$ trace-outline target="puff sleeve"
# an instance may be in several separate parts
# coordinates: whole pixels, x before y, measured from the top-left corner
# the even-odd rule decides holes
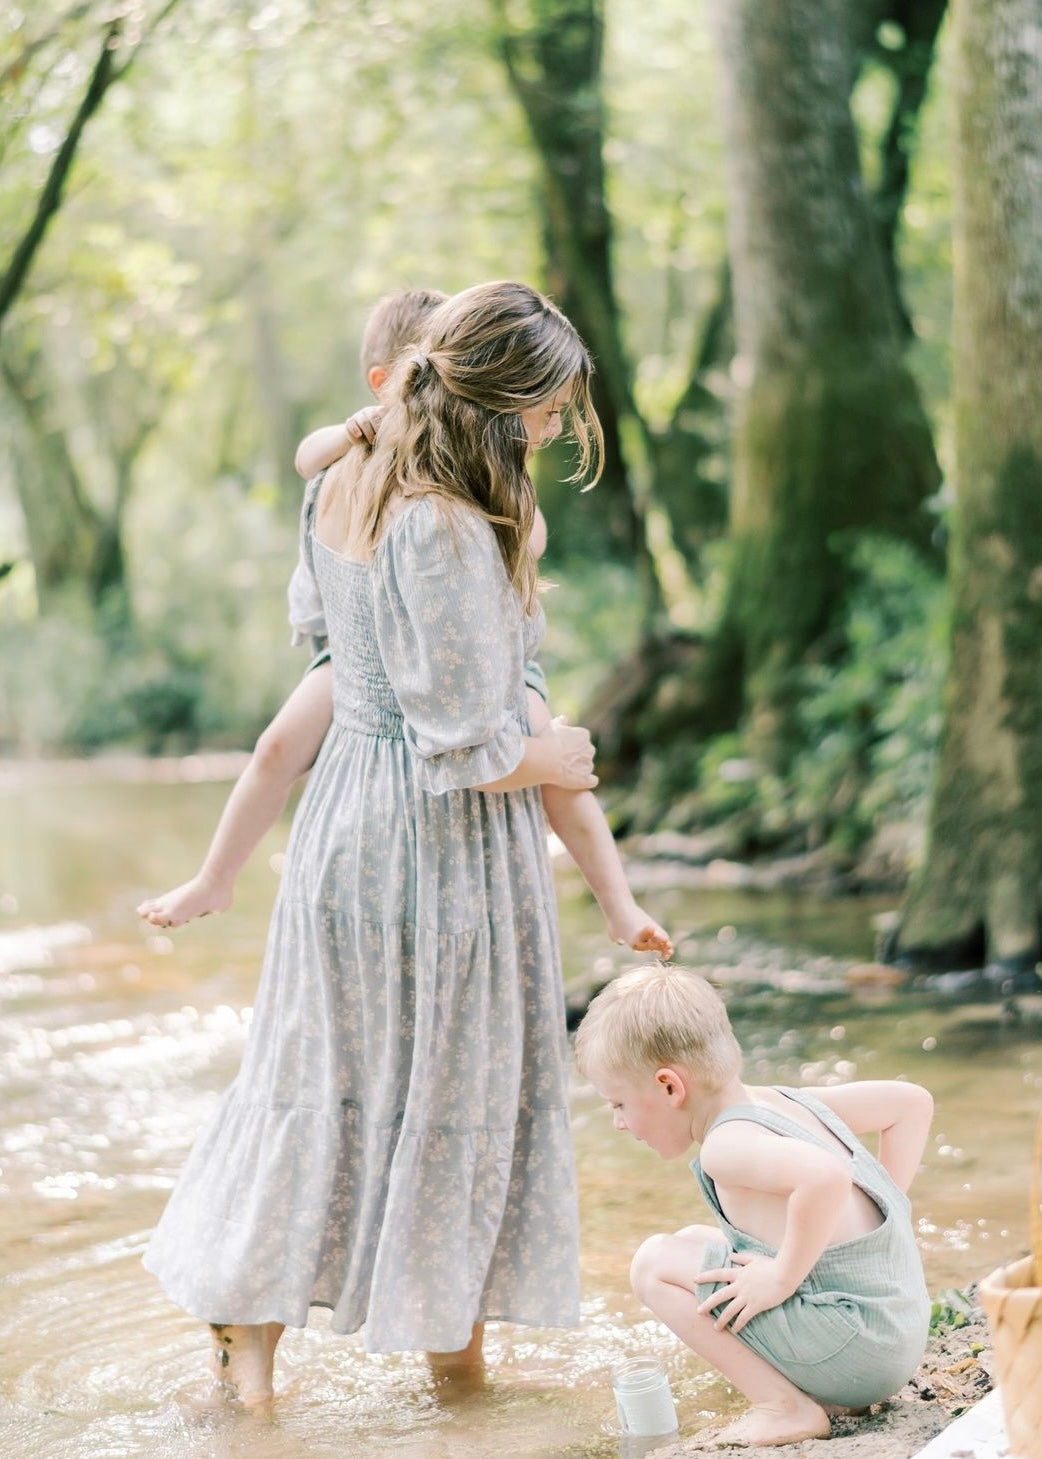
[[[413,758],[421,788],[436,794],[490,783],[514,771],[524,754],[517,696],[523,681],[522,607],[508,579],[493,529],[476,513],[426,496],[408,507],[390,527],[374,558],[374,607],[377,639],[386,674],[402,709],[405,740]]]

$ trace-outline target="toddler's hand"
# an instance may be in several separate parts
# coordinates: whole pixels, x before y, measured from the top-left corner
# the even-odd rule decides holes
[[[731,1267],[701,1272],[698,1277],[699,1282],[722,1282],[727,1283],[699,1305],[699,1313],[707,1313],[725,1304],[715,1322],[716,1329],[731,1327],[731,1332],[738,1333],[752,1317],[778,1305],[792,1295],[795,1289],[790,1281],[780,1275],[775,1259],[751,1252],[734,1252],[731,1256]]]
[[[594,750],[589,732],[585,728],[568,725],[564,716],[558,716],[552,720],[540,737],[553,736],[556,742],[558,766],[549,783],[574,791],[591,789],[597,785],[599,779],[593,774]]]
[[[655,954],[664,961],[668,961],[673,957],[674,949],[672,940],[667,932],[635,902],[625,915],[609,919],[608,926],[609,936],[617,943],[628,946],[636,952]]]
[[[345,430],[350,440],[371,446],[375,441],[378,426],[384,412],[384,407],[379,405],[363,407],[345,420]]]

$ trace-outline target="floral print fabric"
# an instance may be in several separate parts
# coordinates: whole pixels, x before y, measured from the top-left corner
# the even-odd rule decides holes
[[[576,1201],[566,1092],[564,1020],[554,898],[539,790],[487,794],[473,789],[516,767],[527,727],[523,668],[541,637],[542,615],[525,616],[505,573],[494,533],[482,518],[429,497],[405,505],[367,565],[342,558],[311,536],[315,484],[306,499],[298,586],[320,596],[334,670],[334,719],[294,819],[242,1069],[198,1139],[144,1259],[178,1306],[209,1322],[305,1324],[310,1305],[331,1307],[334,1331],[364,1330],[369,1352],[462,1349],[479,1319],[561,1326],[578,1321]]]

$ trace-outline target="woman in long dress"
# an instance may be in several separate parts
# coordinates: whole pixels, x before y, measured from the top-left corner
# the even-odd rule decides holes
[[[314,576],[325,610],[334,667],[334,719],[295,815],[242,1069],[197,1140],[144,1259],[173,1301],[212,1326],[216,1371],[246,1404],[271,1397],[273,1354],[284,1325],[305,1326],[311,1305],[331,1308],[334,1332],[363,1331],[368,1352],[414,1350],[478,1362],[484,1320],[563,1326],[578,1321],[576,1198],[566,1092],[564,1019],[554,896],[538,785],[548,782],[582,790],[595,783],[587,731],[558,724],[536,739],[528,734],[523,666],[535,653],[543,622],[527,540],[536,506],[527,458],[568,421],[579,447],[579,476],[596,460],[601,435],[589,398],[590,359],[571,325],[550,302],[523,284],[495,283],[464,291],[435,311],[424,347],[399,363],[371,457],[354,452],[308,490],[302,521],[302,560]]]

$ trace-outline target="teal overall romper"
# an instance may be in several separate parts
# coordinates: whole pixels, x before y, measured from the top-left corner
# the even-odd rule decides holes
[[[795,1292],[788,1300],[751,1318],[736,1336],[803,1391],[824,1404],[858,1408],[890,1397],[912,1377],[926,1346],[931,1307],[911,1222],[909,1201],[887,1172],[836,1114],[813,1096],[799,1089],[781,1088],[777,1091],[812,1112],[850,1150],[852,1180],[875,1202],[885,1220],[868,1234],[828,1246]],[[700,1270],[728,1267],[732,1250],[775,1255],[775,1250],[734,1227],[723,1213],[713,1183],[695,1159],[691,1167],[722,1230],[722,1239],[707,1242]],[[711,1127],[736,1119],[756,1123],[780,1135],[807,1141],[834,1152],[834,1146],[784,1115],[757,1106],[745,1105],[726,1110]],[[700,1301],[725,1283],[696,1283]]]

